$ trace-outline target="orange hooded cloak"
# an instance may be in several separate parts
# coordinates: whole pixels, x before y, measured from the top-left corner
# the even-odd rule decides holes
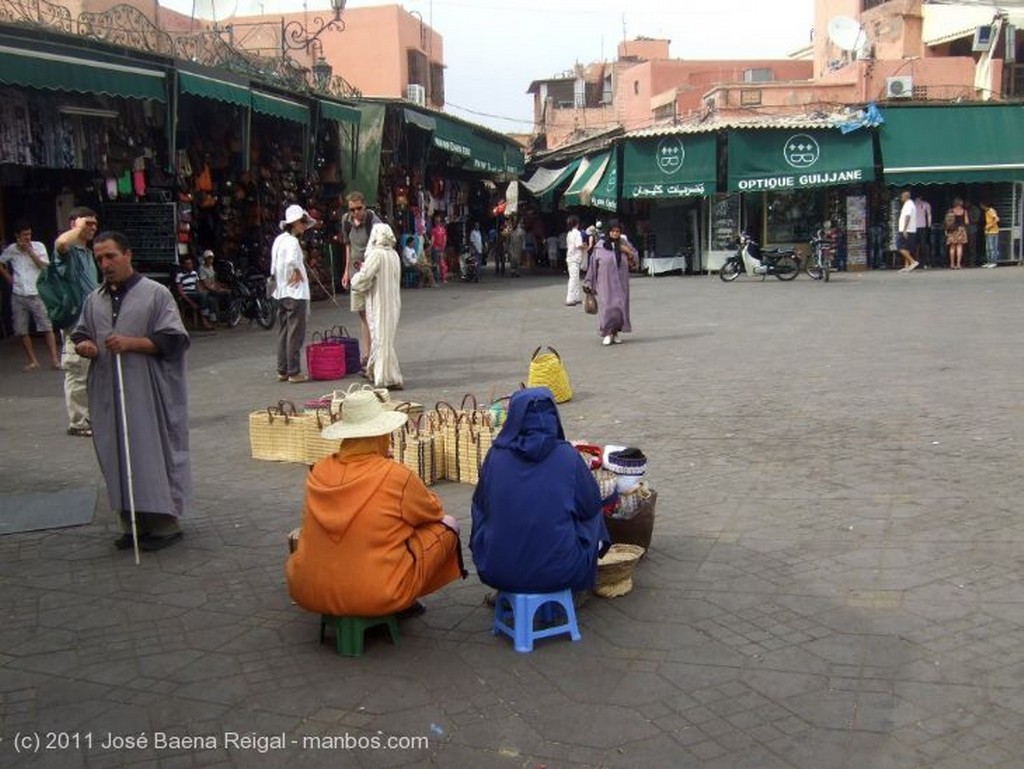
[[[309,611],[340,616],[383,616],[410,606],[417,598],[437,590],[465,574],[461,560],[461,547],[458,535],[441,522],[444,513],[440,501],[409,468],[383,456],[388,441],[387,437],[346,439],[337,453],[318,462],[308,474],[302,528],[296,550],[287,561],[286,572],[290,595],[301,606]]]

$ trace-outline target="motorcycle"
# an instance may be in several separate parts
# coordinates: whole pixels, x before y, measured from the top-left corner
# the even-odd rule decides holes
[[[478,258],[473,252],[466,252],[463,256],[462,261],[463,265],[460,278],[464,282],[468,282],[479,283],[479,267]]]
[[[243,317],[256,322],[261,327],[268,330],[274,327],[277,311],[275,300],[267,296],[266,285],[267,277],[258,273],[245,274],[228,260],[222,260],[217,266],[219,280],[229,288],[227,307],[222,310],[222,321],[231,327],[237,327]]]
[[[762,250],[757,242],[744,232],[738,239],[736,253],[725,260],[719,272],[720,279],[725,282],[732,282],[742,273],[761,276],[762,281],[769,275],[774,275],[778,280],[787,281],[795,279],[801,268],[793,250],[783,249]]]

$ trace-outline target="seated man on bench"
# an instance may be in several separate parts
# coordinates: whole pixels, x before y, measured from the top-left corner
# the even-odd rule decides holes
[[[175,277],[175,287],[178,298],[186,306],[199,318],[203,329],[213,329],[212,320],[216,320],[216,315],[209,298],[208,294],[200,289],[200,281],[198,273],[195,269],[192,257],[186,255],[182,260],[180,269]]]

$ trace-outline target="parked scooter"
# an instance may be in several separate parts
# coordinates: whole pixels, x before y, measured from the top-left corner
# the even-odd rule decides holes
[[[736,253],[728,258],[722,266],[719,272],[720,279],[725,282],[731,282],[744,272],[750,275],[759,275],[763,281],[768,275],[773,275],[780,280],[787,281],[795,279],[799,272],[799,264],[794,251],[785,249],[762,250],[759,245],[748,234],[742,233],[738,240]]]

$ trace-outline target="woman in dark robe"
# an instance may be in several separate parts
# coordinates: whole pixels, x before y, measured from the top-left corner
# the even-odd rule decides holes
[[[530,388],[517,391],[511,398],[507,419],[485,459],[472,502],[471,554],[482,582],[501,591],[521,593],[542,593],[593,588],[598,558],[611,542],[602,513],[598,484],[575,448],[565,440],[553,394],[546,388]]]
[[[632,332],[629,307],[629,262],[636,257],[636,252],[623,235],[618,220],[610,220],[607,234],[600,238],[594,248],[583,284],[583,291],[596,295],[598,307],[598,329],[604,346],[623,342],[620,333]]]

